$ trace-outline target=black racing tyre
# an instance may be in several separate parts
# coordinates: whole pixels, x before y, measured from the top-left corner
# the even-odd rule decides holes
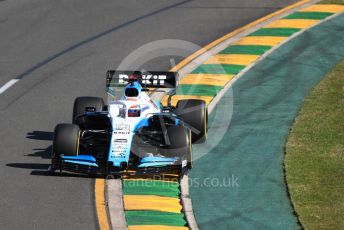
[[[181,118],[186,125],[191,129],[192,133],[192,143],[200,143],[204,142],[207,138],[207,126],[208,118],[207,109],[205,101],[196,99],[187,99],[183,100],[179,100],[177,103],[176,108],[176,115]]]
[[[86,106],[87,107],[94,107],[96,110],[96,112],[102,111],[104,107],[104,101],[102,98],[96,97],[77,97],[74,102],[73,111],[73,123],[75,123],[75,121],[76,117],[81,115],[85,113]]]
[[[55,128],[54,132],[53,143],[53,158],[58,158],[58,156],[62,154],[66,156],[75,156],[79,154],[79,147],[80,129],[77,125],[71,124],[58,124]]]
[[[187,160],[187,168],[191,169],[192,167],[192,150],[191,137],[190,139],[191,134],[189,130],[183,126],[173,126],[167,128],[166,139],[165,141],[167,146],[167,152],[169,156],[173,156],[173,154],[178,156],[183,160]]]

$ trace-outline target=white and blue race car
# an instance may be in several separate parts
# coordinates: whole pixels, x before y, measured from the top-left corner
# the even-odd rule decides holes
[[[52,160],[50,171],[61,170],[83,173],[90,173],[111,174],[129,171],[148,173],[171,172],[183,173],[192,168],[192,143],[205,141],[207,136],[207,122],[208,118],[206,104],[203,100],[191,99],[179,100],[175,106],[171,106],[171,98],[175,93],[177,85],[177,73],[171,72],[161,72],[117,71],[111,70],[107,72],[106,85],[108,94],[114,96],[114,92],[120,87],[122,92],[120,98],[109,100],[106,106],[102,98],[94,97],[77,97],[74,103],[73,124],[58,124],[55,128],[54,132]],[[150,96],[152,92],[156,92],[160,90],[168,93],[168,105],[164,106],[159,102],[153,101]]]

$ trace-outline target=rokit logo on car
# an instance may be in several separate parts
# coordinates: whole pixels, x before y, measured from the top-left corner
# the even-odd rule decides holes
[[[167,76],[165,75],[156,75],[149,74],[145,75],[141,75],[142,77],[142,82],[143,84],[156,85],[162,85],[162,87],[165,83],[166,78],[167,80]],[[119,74],[119,84],[128,84],[128,82],[129,76],[126,74]]]

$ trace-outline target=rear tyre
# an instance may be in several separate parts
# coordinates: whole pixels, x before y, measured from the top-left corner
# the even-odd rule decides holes
[[[167,129],[167,134],[165,142],[166,142],[167,150],[167,155],[170,156],[175,156],[177,155],[181,160],[182,165],[187,164],[185,166],[190,169],[192,168],[192,147],[190,135],[190,131],[184,127],[182,126],[172,126]]]
[[[80,129],[77,125],[71,124],[58,124],[55,128],[54,132],[53,145],[53,160],[56,159],[62,154],[66,156],[75,156],[79,154],[79,147]]]
[[[102,98],[96,97],[77,97],[74,102],[73,111],[73,123],[75,123],[76,118],[81,115],[85,114],[85,110],[87,107],[91,107],[95,108],[96,112],[102,111],[104,107],[104,101]]]
[[[205,101],[196,99],[186,99],[184,100],[180,100],[177,102],[176,111],[176,115],[181,118],[186,125],[189,126],[192,132],[192,143],[203,143],[207,138],[207,126],[208,118],[207,109]]]

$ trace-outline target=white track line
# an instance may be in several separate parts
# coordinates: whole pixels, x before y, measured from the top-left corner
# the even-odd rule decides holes
[[[18,79],[13,79],[9,81],[0,88],[0,94],[4,93],[4,92],[20,80]]]

